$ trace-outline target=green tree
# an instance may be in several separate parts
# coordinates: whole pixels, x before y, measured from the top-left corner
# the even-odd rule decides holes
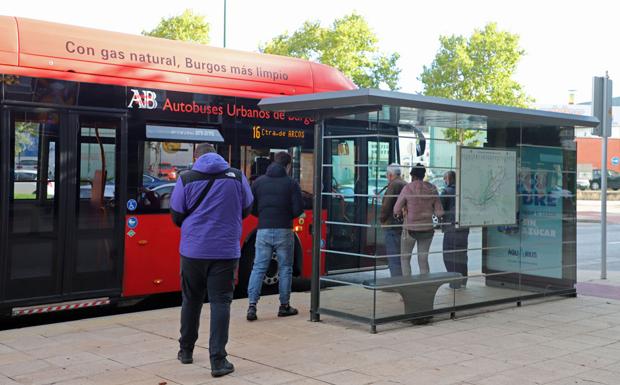
[[[519,45],[519,36],[505,31],[498,30],[496,23],[489,23],[481,30],[477,28],[469,38],[460,35],[440,36],[440,48],[430,66],[425,66],[419,79],[424,85],[424,95],[518,107],[528,107],[534,100],[525,93],[521,85],[512,78],[516,70],[518,62],[525,52]],[[446,131],[446,139],[463,144],[475,144],[477,132],[452,129]]]
[[[318,21],[307,21],[297,30],[291,34],[286,33],[279,35],[263,46],[259,47],[260,51],[265,53],[296,57],[319,62],[336,68],[341,71],[360,87],[377,88],[384,85],[393,90],[398,88],[399,75],[401,70],[397,67],[399,53],[383,54],[379,51],[377,37],[362,16],[353,13],[333,21],[332,27],[326,28],[322,27]]]
[[[16,122],[15,127],[15,156],[19,157],[23,151],[25,151],[33,143],[33,139],[38,136],[38,124],[30,122]]]
[[[180,15],[167,18],[162,18],[158,25],[152,31],[143,31],[142,34],[148,36],[158,37],[176,40],[189,41],[204,44],[209,44],[209,34],[210,26],[204,16],[196,14],[191,10],[187,9]]]

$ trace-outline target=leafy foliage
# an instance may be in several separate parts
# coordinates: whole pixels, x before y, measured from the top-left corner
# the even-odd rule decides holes
[[[30,122],[15,122],[15,156],[17,157],[30,146],[33,144],[33,140],[38,136],[38,124]]]
[[[192,10],[187,9],[180,15],[161,19],[160,23],[151,31],[143,31],[142,34],[148,36],[159,37],[174,40],[178,40],[194,42],[204,44],[209,44],[209,32],[210,28],[209,24],[202,15],[194,14]]]
[[[470,37],[452,35],[440,37],[440,48],[430,66],[425,66],[419,80],[424,84],[424,95],[518,107],[528,107],[534,100],[525,93],[521,85],[512,78],[516,70],[518,62],[525,53],[519,46],[519,35],[498,30],[496,23],[489,23],[482,30],[476,29]],[[447,139],[454,142],[475,144],[477,132],[454,129],[446,132]]]
[[[297,30],[291,34],[285,33],[274,38],[264,46],[259,47],[260,51],[265,53],[296,57],[319,62],[337,68],[350,78],[359,87],[378,88],[383,85],[392,90],[398,89],[398,84],[400,69],[396,66],[400,54],[394,53],[389,55],[380,53],[377,45],[379,40],[361,15],[353,13],[333,21],[332,27],[326,28],[322,27],[318,21],[307,21]]]

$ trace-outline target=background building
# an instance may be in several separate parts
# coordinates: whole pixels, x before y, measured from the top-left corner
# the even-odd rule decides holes
[[[577,168],[578,178],[589,179],[592,177],[592,171],[601,168],[601,139],[597,136],[592,136],[592,128],[575,128],[575,140],[577,143]],[[608,169],[620,173],[620,97],[614,97],[612,100],[612,131],[611,136],[608,141]],[[535,108],[550,111],[583,115],[591,115],[591,101],[578,104],[554,105],[539,105]]]

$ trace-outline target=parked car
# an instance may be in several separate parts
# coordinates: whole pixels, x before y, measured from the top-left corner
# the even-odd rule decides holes
[[[188,170],[190,170],[192,166],[190,165],[174,165],[174,166],[176,170],[177,176],[183,171]]]
[[[147,174],[143,174],[143,187],[149,190],[157,192],[159,194],[170,193],[175,184],[165,180],[159,179]],[[84,183],[80,185],[80,199],[90,199],[92,194],[92,185],[89,183]],[[108,180],[104,190],[104,198],[113,199],[115,192],[115,186],[112,180]],[[158,190],[161,186],[164,189]]]
[[[16,169],[14,172],[15,182],[36,182],[37,180],[37,171],[35,170],[30,170]]]
[[[620,173],[615,171],[609,170],[607,172],[607,185],[609,189],[617,190],[620,189]],[[593,190],[600,190],[601,186],[601,169],[596,169],[592,171],[592,177],[589,182],[590,188]]]
[[[177,183],[166,182],[168,183],[161,184],[150,189],[155,192],[160,196],[167,194],[171,194],[176,184]]]
[[[158,176],[161,178],[172,181],[175,181],[177,178],[177,171],[175,167],[170,163],[160,163],[159,168],[159,172]]]
[[[150,189],[162,184],[168,183],[170,182],[155,177],[147,174],[143,174],[143,179],[142,181],[143,187]]]
[[[577,184],[577,188],[580,190],[585,190],[589,188],[590,188],[590,180],[586,178],[578,178],[576,182]]]
[[[337,194],[332,197],[342,199],[346,202],[350,202],[351,203],[353,202],[355,198],[354,193],[354,186],[352,185],[340,185],[334,187],[334,191],[333,192]]]
[[[14,172],[14,196],[18,199],[34,199],[36,194],[38,173],[36,170],[16,169]],[[50,198],[54,196],[55,185],[53,180],[48,180],[47,187],[47,197]]]
[[[19,170],[37,170],[38,166],[38,160],[34,159],[23,159],[21,160],[20,160],[16,163],[15,168]]]
[[[92,196],[92,189],[91,185],[87,184],[89,185],[81,185],[80,188],[80,199],[90,199]],[[106,185],[104,191],[104,198],[111,199],[115,198],[114,197],[114,185]]]
[[[29,170],[14,170],[14,196],[18,199],[25,199],[26,195],[28,195],[27,199],[31,197],[34,200],[35,196],[37,176],[37,171]]]
[[[160,203],[160,209],[170,209],[170,199],[171,195],[176,183],[165,183],[154,187],[150,190],[156,193],[159,199]]]
[[[79,195],[80,199],[90,199],[92,196],[92,185],[89,183],[85,183],[80,185]],[[104,198],[109,199],[113,199],[115,195],[115,185],[110,181],[105,184],[104,190]]]

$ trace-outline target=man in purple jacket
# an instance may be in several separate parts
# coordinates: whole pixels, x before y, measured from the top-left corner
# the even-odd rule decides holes
[[[212,145],[204,143],[197,146],[194,155],[197,159],[191,171],[183,172],[177,182],[172,194],[170,203],[172,218],[175,224],[181,228],[181,240],[180,244],[181,264],[182,304],[178,359],[184,364],[192,364],[194,344],[197,340],[201,308],[207,291],[211,310],[209,347],[212,376],[217,377],[234,372],[234,367],[226,358],[227,354],[225,349],[228,339],[230,316],[230,306],[233,296],[235,271],[240,255],[240,240],[242,229],[242,219],[251,213],[253,198],[249,184],[240,170],[230,168],[228,164],[214,149]]]

